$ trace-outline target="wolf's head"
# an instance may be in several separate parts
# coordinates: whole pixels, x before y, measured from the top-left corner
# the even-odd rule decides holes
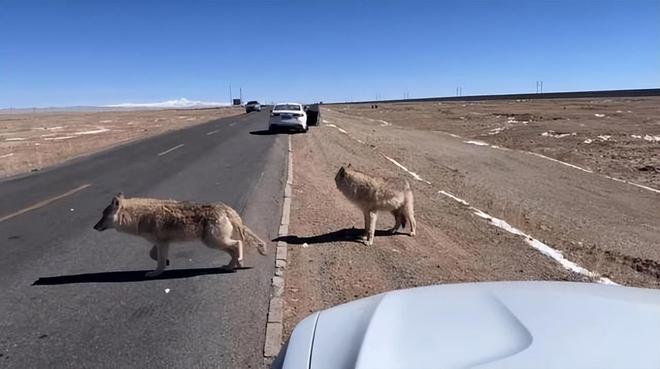
[[[114,228],[116,224],[118,218],[118,214],[121,208],[121,203],[124,198],[123,194],[120,192],[113,198],[110,204],[104,210],[101,218],[93,228],[98,231],[103,231],[109,228]]]
[[[347,170],[351,168],[351,164],[349,163],[346,167],[342,166],[340,168],[337,173],[335,177],[335,182],[338,182],[345,178]]]

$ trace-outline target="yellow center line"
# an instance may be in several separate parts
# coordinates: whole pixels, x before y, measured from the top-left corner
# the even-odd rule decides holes
[[[45,206],[53,202],[63,198],[69,196],[86,188],[91,186],[93,184],[84,184],[67,192],[51,198],[41,201],[37,203],[15,212],[0,218],[0,222],[2,222],[20,215],[25,213]]]

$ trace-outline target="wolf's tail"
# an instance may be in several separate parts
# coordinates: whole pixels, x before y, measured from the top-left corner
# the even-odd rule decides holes
[[[244,242],[256,246],[259,253],[263,255],[267,255],[267,244],[262,240],[250,229],[244,225],[240,217],[232,208],[231,211],[228,211],[228,218],[233,227],[237,231],[239,238]]]

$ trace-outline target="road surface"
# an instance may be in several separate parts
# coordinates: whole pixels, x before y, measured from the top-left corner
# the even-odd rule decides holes
[[[146,280],[143,274],[156,266],[148,255],[149,245],[146,241],[110,230],[100,233],[91,229],[115,193],[122,191],[128,196],[154,197],[196,201],[222,201],[236,208],[250,227],[265,240],[275,238],[281,209],[282,179],[285,173],[286,136],[249,134],[266,128],[267,112],[226,118],[132,143],[77,160],[37,173],[0,182],[0,292],[0,367],[21,368],[109,368],[126,367],[157,368],[230,367],[253,368],[263,366],[262,351],[274,257],[262,257],[254,250],[246,250],[245,263],[248,268],[229,274],[220,272],[218,266],[228,263],[228,255],[206,248],[200,243],[174,245],[170,250],[171,265],[160,279]]]

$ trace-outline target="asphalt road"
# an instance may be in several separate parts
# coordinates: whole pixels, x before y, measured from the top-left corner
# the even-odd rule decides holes
[[[250,227],[265,240],[276,237],[286,160],[286,135],[249,134],[266,128],[267,112],[226,118],[128,144],[37,173],[0,182],[0,368],[108,368],[129,367],[152,368],[253,368],[263,366],[262,353],[274,252],[272,244],[269,257],[260,256],[255,250],[246,249],[245,265],[252,268],[222,274],[218,268],[229,261],[228,255],[204,247],[201,243],[175,244],[170,250],[171,265],[158,280],[146,280],[143,273],[156,267],[148,255],[149,242],[113,231],[97,232],[91,229],[115,193],[123,190],[126,196],[154,197],[196,201],[222,201],[236,208]]]

